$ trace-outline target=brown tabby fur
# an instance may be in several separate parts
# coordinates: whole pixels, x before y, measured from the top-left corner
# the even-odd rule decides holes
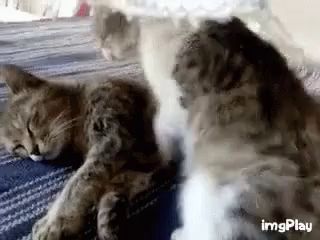
[[[37,222],[33,228],[33,239],[38,240],[73,239],[82,237],[81,232],[85,224],[85,218],[92,207],[98,207],[98,234],[100,239],[111,240],[118,239],[118,228],[115,224],[115,218],[119,217],[115,211],[115,207],[120,200],[130,198],[150,186],[152,173],[162,164],[159,158],[152,128],[152,121],[155,110],[154,100],[147,87],[142,84],[119,79],[111,79],[102,82],[71,86],[67,86],[43,80],[11,65],[1,66],[0,78],[4,78],[11,92],[6,111],[3,116],[3,122],[1,126],[1,139],[7,150],[26,158],[32,154],[39,155],[48,160],[53,160],[69,146],[84,155],[85,161],[68,182],[45,216]]]
[[[197,197],[198,189],[192,189],[187,180],[182,192],[182,210],[183,222],[192,223],[184,226],[179,234],[175,234],[173,238],[181,240],[208,239],[221,240],[303,240],[320,240],[320,227],[319,148],[320,140],[319,105],[305,90],[300,81],[289,68],[286,61],[272,45],[262,40],[252,32],[238,19],[225,23],[204,20],[199,29],[187,26],[174,27],[170,21],[150,21],[144,18],[145,22],[130,21],[131,29],[137,29],[138,24],[141,34],[129,35],[127,29],[119,27],[118,31],[122,31],[123,36],[122,41],[140,42],[130,46],[134,49],[140,46],[141,58],[146,76],[158,98],[161,104],[161,98],[168,99],[167,89],[174,89],[177,82],[182,93],[170,94],[170,99],[180,98],[181,104],[188,112],[187,134],[185,134],[186,150],[187,179],[193,179],[194,170],[203,170],[205,177],[218,184],[206,190],[206,195]],[[313,223],[313,233],[305,233],[292,231],[282,234],[271,232],[261,232],[261,220],[272,222],[281,222],[286,218],[296,219]],[[217,223],[203,215],[201,221],[206,223],[213,233],[207,239],[202,239],[203,226],[196,225],[197,220],[192,221],[193,217],[203,213],[211,212],[213,216],[217,209],[224,214]],[[225,207],[227,196],[219,195],[219,189],[228,189],[242,193],[234,200],[237,204]],[[107,33],[110,26],[104,21],[100,30]],[[199,207],[194,204],[201,202],[204,206],[202,211],[196,212]],[[192,195],[190,200],[184,193],[184,189]],[[112,50],[111,45],[107,44],[103,47]],[[221,221],[225,227],[218,227]],[[216,205],[209,201],[213,198]],[[215,196],[208,196],[213,191]],[[186,201],[191,204],[183,206]],[[132,40],[132,36],[140,39]],[[170,108],[164,106],[163,111]],[[120,55],[126,56],[125,51]],[[207,200],[207,204],[202,203]]]
[[[173,75],[183,92],[182,105],[188,109],[188,146],[192,149],[187,157],[191,162],[189,177],[191,179],[202,171],[214,183],[208,191],[218,193],[220,189],[227,189],[239,194],[232,205],[208,206],[208,211],[219,209],[226,214],[218,220],[231,225],[215,229],[218,224],[213,218],[206,219],[214,232],[210,239],[236,240],[240,239],[261,240],[265,239],[308,240],[320,239],[320,190],[319,186],[320,168],[319,148],[320,140],[320,113],[318,103],[308,95],[301,82],[288,67],[286,61],[272,45],[252,33],[239,19],[235,18],[225,23],[210,21],[204,22],[197,31],[186,38],[183,47],[179,50]],[[296,219],[313,224],[313,231],[309,233],[291,230],[282,234],[261,231],[262,218],[267,222],[282,222],[286,219]],[[193,227],[187,224],[174,235],[174,239],[185,240],[193,240],[195,236],[185,235]],[[191,206],[183,206],[184,221],[188,223],[188,216],[194,216]],[[187,192],[192,192],[192,186],[187,183],[185,189],[191,188],[182,193],[182,199],[189,199]],[[217,198],[219,203],[225,203],[227,196],[208,196],[208,199]],[[197,229],[201,237],[201,229]]]

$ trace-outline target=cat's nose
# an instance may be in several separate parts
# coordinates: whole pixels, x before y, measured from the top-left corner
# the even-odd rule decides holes
[[[38,144],[37,146],[36,144],[33,148],[29,157],[34,161],[40,161],[44,160],[44,158],[41,154],[39,148]]]
[[[41,155],[39,148],[39,146],[37,145],[35,145],[32,150],[31,153],[31,155],[37,155],[37,156]]]

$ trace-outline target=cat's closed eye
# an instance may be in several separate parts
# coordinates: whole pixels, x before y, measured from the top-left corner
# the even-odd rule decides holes
[[[33,132],[30,127],[30,125],[28,122],[27,129],[28,133],[30,137],[34,136]]]
[[[12,150],[13,153],[19,156],[24,157],[28,156],[28,152],[25,147],[21,144],[19,144],[15,146]]]

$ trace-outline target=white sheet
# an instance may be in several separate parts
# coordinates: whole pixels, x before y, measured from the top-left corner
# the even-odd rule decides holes
[[[97,4],[101,4],[122,11],[128,16],[133,15],[141,17],[153,17],[188,18],[191,23],[197,24],[201,18],[222,19],[228,18],[231,16],[238,16],[247,23],[250,28],[266,39],[273,42],[279,49],[285,55],[292,61],[298,64],[302,64],[304,61],[304,53],[302,49],[298,47],[294,39],[287,31],[279,19],[274,16],[268,4],[268,0],[94,0]]]
[[[263,9],[266,5],[267,0],[96,0],[96,1],[121,10],[124,11],[128,14],[143,16],[162,17],[169,15],[172,17],[182,17],[189,16],[193,18],[201,17],[202,18],[224,18],[236,13],[247,13],[259,9]]]
[[[4,7],[0,6],[0,22],[19,22],[28,21],[39,20],[40,18],[34,15],[24,12],[8,7]]]

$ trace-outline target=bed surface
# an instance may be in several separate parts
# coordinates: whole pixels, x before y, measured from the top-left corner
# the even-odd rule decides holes
[[[40,76],[56,78],[58,81],[69,80],[89,81],[94,78],[105,76],[119,76],[127,78],[142,79],[142,72],[138,64],[129,61],[119,62],[107,62],[96,48],[90,30],[90,18],[76,18],[74,19],[64,19],[53,22],[49,21],[26,23],[0,24],[0,64],[7,63],[16,64]],[[49,204],[68,178],[76,168],[72,161],[76,156],[65,156],[66,161],[58,163],[36,163],[30,160],[15,158],[9,155],[4,149],[0,149],[0,240],[25,240],[30,239],[30,231],[34,221],[44,214]],[[157,240],[168,240],[172,228],[175,223],[174,206],[174,183],[169,181],[160,190],[161,194],[152,195],[148,197],[134,208],[133,215],[145,215],[131,224],[136,230],[142,232],[140,239]],[[316,65],[311,65],[296,68],[298,75],[305,81],[306,85],[314,94],[320,90],[320,73]],[[4,83],[0,81],[0,109],[3,109],[7,96],[7,90]],[[148,219],[150,227],[143,227],[142,223],[146,216],[152,217]],[[158,206],[151,209],[152,204]],[[140,223],[139,227],[136,222]]]

